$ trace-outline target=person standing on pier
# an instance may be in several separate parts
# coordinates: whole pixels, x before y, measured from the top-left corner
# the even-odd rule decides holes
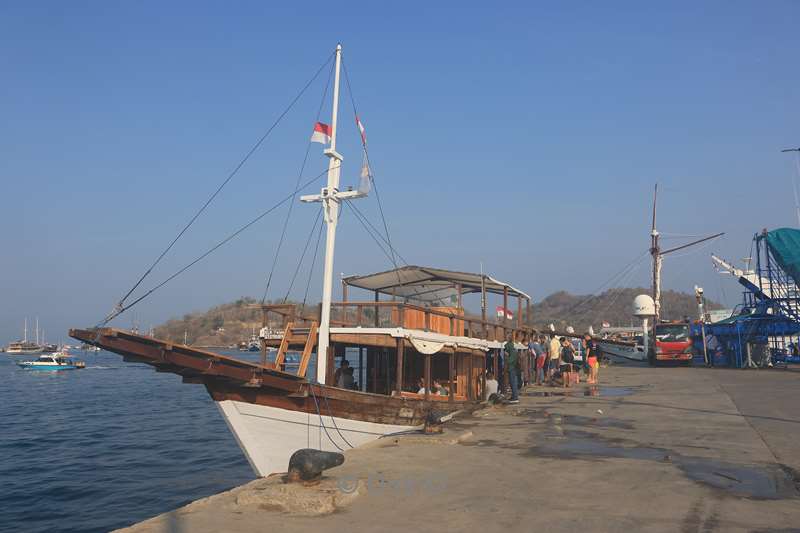
[[[521,388],[526,387],[530,382],[531,352],[527,338],[524,335],[521,340],[522,344],[526,347],[519,354],[519,359]]]
[[[554,374],[558,370],[561,351],[562,347],[561,343],[555,335],[551,333],[549,345],[549,356],[548,379],[552,379]]]
[[[537,343],[534,346],[534,351],[536,354],[535,362],[536,376],[536,384],[541,385],[545,382],[545,370],[547,358],[547,353],[545,349],[546,339],[544,336],[540,336]]]
[[[591,334],[585,334],[583,343],[586,360],[589,368],[589,376],[587,382],[590,384],[598,384],[599,368],[599,360],[597,356],[597,348],[593,340]]]
[[[509,335],[508,339],[504,347],[506,354],[506,364],[508,371],[509,382],[511,387],[511,398],[509,403],[519,403],[518,394],[518,382],[519,368],[518,353],[512,335]]]

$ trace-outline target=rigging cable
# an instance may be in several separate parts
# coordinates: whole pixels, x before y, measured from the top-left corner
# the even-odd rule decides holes
[[[283,299],[283,304],[287,301],[297,276],[301,268],[303,260],[306,254],[312,238],[317,230],[317,225],[320,221],[322,213],[322,208],[317,213],[314,223],[310,231],[302,253],[285,295]]]
[[[313,258],[311,264],[308,277],[307,284],[302,304],[303,309],[305,307],[310,286],[315,266],[321,240],[322,231],[324,224],[320,224],[318,232],[317,241]]]
[[[311,391],[317,413],[319,417],[321,426],[324,430],[326,435],[330,441],[341,453],[345,451],[333,440],[328,432],[328,430],[324,423],[323,418],[320,411],[320,407],[318,403],[317,398],[315,394],[313,384],[309,383],[309,390]]]
[[[295,202],[293,197],[286,215],[278,245],[274,256],[272,266],[269,273],[265,289],[261,300],[261,304],[265,303],[268,292],[278,260],[279,256],[285,237],[289,221],[291,217]],[[320,115],[325,101],[333,72],[334,65],[332,62],[329,75],[317,113],[315,122],[319,122]],[[311,147],[313,143],[310,140],[307,144],[304,157],[296,181],[295,187],[298,187],[307,163]]]
[[[378,189],[377,184],[373,176],[371,163],[365,138],[362,137],[362,144],[368,172],[368,178],[375,191],[375,194],[386,235],[386,240],[391,253],[390,259],[396,271],[398,282],[402,287],[403,284],[398,269],[394,248],[391,243],[390,235]],[[345,61],[343,59],[342,64],[348,93],[356,120],[358,120],[358,113]],[[414,291],[417,294],[416,288]]]
[[[103,326],[114,318],[143,300],[173,279],[178,276],[228,242],[272,212],[291,199],[298,191],[303,189],[315,182],[328,172],[327,169],[306,182],[300,187],[285,197],[277,203],[241,227],[207,251],[151,289],[128,305],[117,307],[113,313],[97,324],[97,328]]]
[[[591,295],[575,304],[564,313],[567,315],[574,312],[584,305],[595,299],[600,297],[601,295],[600,291],[609,286],[613,283],[616,284],[619,278],[625,275],[629,269],[635,267],[644,257],[649,252],[645,250],[638,256],[611,277],[597,288]]]
[[[162,252],[133,286],[117,304],[111,314],[105,319],[105,324],[120,314],[120,309],[124,309],[124,303],[164,257],[224,188],[257,150],[292,108],[331,60],[334,54],[332,53],[320,67],[268,129],[245,155],[211,196],[206,201],[171,242]]]

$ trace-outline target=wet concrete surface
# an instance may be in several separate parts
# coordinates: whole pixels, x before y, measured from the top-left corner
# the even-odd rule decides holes
[[[797,531],[800,526],[800,482],[793,452],[800,439],[800,421],[790,406],[800,405],[800,373],[726,373],[706,369],[646,367],[629,365],[601,369],[601,385],[592,389],[584,384],[574,388],[529,387],[521,395],[521,404],[493,406],[452,420],[440,437],[426,439],[417,434],[380,440],[376,445],[346,452],[346,464],[328,471],[333,483],[360,481],[365,490],[347,506],[325,516],[313,518],[269,511],[269,505],[241,509],[228,493],[130,528],[132,532],[191,531],[263,531],[268,523],[271,532],[342,531],[353,533],[381,530],[453,531],[617,531],[622,532]],[[771,394],[782,404],[770,409]]]

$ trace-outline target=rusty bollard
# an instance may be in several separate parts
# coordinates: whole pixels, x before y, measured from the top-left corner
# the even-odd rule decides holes
[[[296,482],[314,482],[319,480],[323,471],[344,464],[344,455],[336,452],[329,452],[313,449],[300,449],[293,453],[290,459],[288,468],[287,483]]]

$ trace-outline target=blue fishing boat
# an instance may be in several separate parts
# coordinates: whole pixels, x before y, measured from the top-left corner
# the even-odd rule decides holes
[[[43,370],[50,371],[73,370],[85,368],[85,362],[70,358],[68,353],[58,352],[53,354],[47,354],[40,356],[37,360],[31,361],[24,361],[17,364],[24,369],[31,370]]]

